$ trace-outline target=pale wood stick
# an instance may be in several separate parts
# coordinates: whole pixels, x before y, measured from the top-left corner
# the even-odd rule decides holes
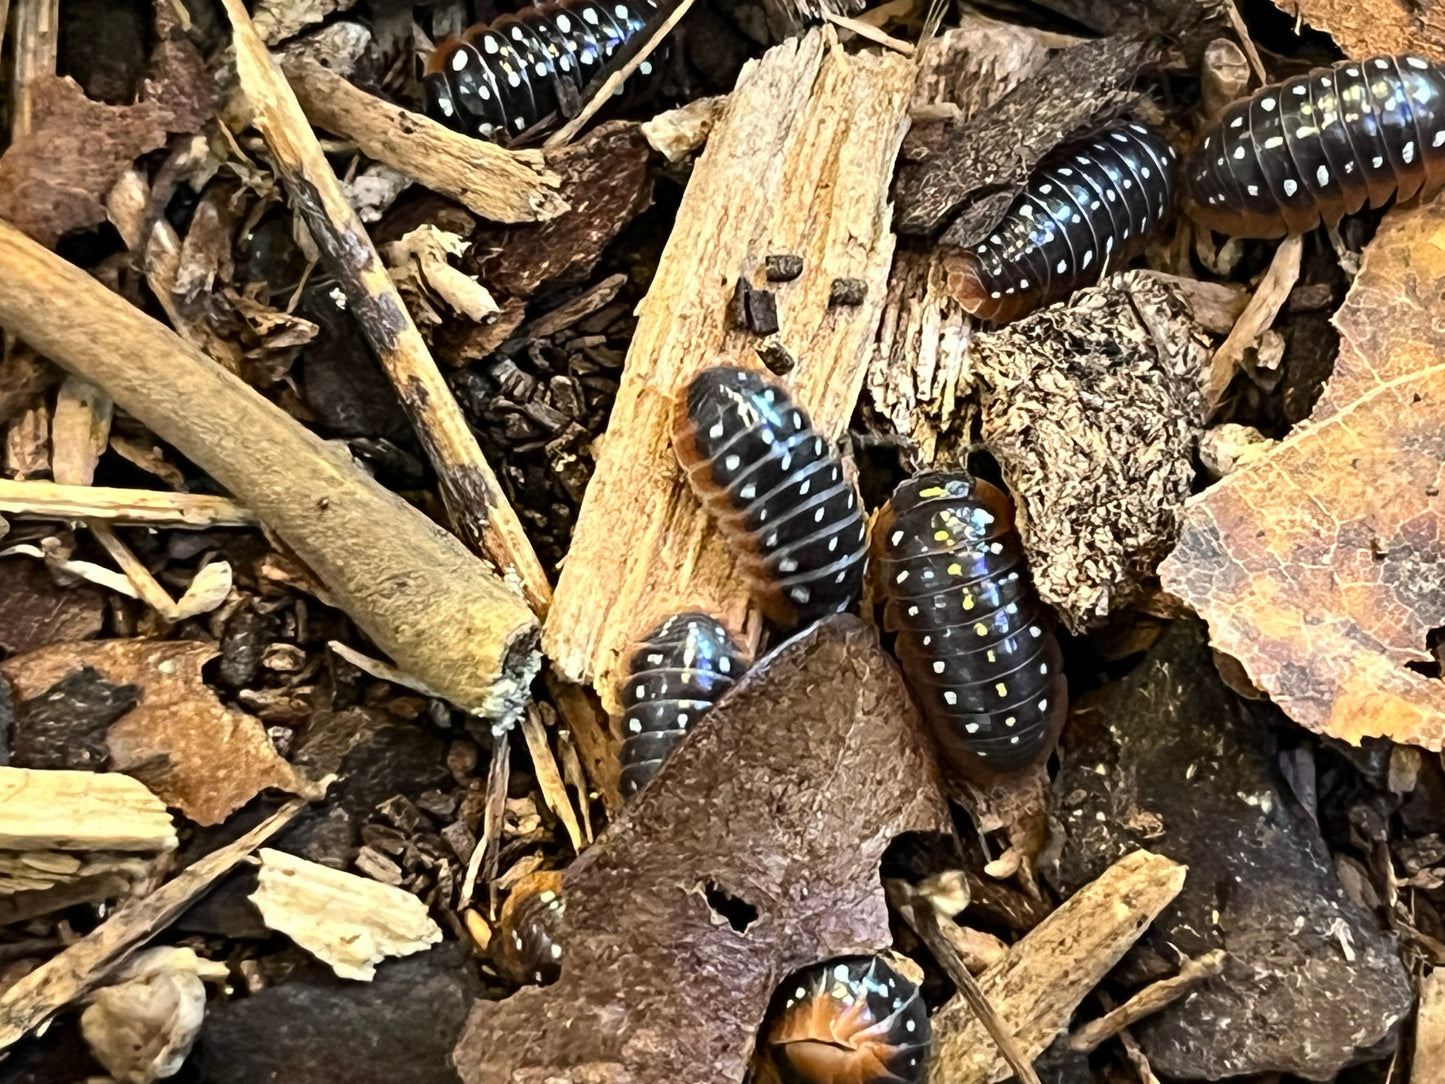
[[[1007,957],[978,976],[979,988],[1027,1059],[1037,1058],[1067,1024],[1078,1004],[1103,978],[1183,886],[1187,868],[1169,859],[1143,850],[1125,856],[1070,898],[1010,949]],[[1013,1071],[989,1039],[989,1034],[971,1006],[957,999],[933,1015],[934,1045],[928,1068],[928,1084],[998,1084]]]
[[[240,380],[99,283],[4,223],[0,227],[0,324],[52,360],[101,388],[121,407],[203,469],[256,512],[315,574],[333,600],[403,669],[437,689],[458,706],[502,721],[518,715],[538,667],[535,619],[519,597],[453,537],[362,471],[346,453],[311,433]]]
[[[1212,410],[1217,407],[1248,348],[1258,342],[1260,335],[1273,324],[1299,277],[1304,239],[1302,235],[1295,234],[1285,238],[1276,249],[1270,265],[1230,333],[1211,359],[1205,390],[1206,405]]]
[[[832,24],[879,45],[893,50],[908,58],[914,56],[916,49],[915,44],[891,36],[876,26],[860,20],[825,12],[824,19]]]
[[[142,601],[168,621],[176,621],[177,605],[169,594],[140,560],[115,534],[109,526],[101,523],[89,523],[92,534],[122,571]]]
[[[559,817],[567,831],[575,851],[580,853],[584,845],[582,830],[549,744],[546,728],[536,704],[527,706],[521,720],[521,726],[533,763],[539,787],[547,805]]]
[[[64,485],[41,481],[20,481],[0,479],[0,513],[20,518],[99,521],[118,526],[158,526],[201,530],[215,528],[255,528],[260,522],[256,514],[228,498],[206,495],[75,485]]]
[[[527,537],[358,216],[347,199],[288,83],[256,32],[241,0],[222,0],[233,28],[239,84],[253,114],[252,123],[266,142],[295,207],[347,295],[350,308],[391,381],[438,476],[443,498],[455,529],[468,545],[487,556],[504,575],[516,575],[529,604],[541,616],[550,604],[552,587]]]
[[[201,858],[151,894],[122,904],[97,929],[51,958],[0,994],[0,1052],[6,1049],[99,984],[128,958],[129,954],[165,928],[239,862],[287,824],[307,805],[306,800],[294,799],[239,839]]]
[[[559,192],[560,177],[548,168],[540,151],[514,151],[458,133],[435,121],[382,100],[358,88],[342,76],[310,60],[298,57],[282,60],[284,73],[308,119],[315,125],[350,141],[363,153],[394,168],[436,192],[455,200],[484,218],[503,223],[546,221],[569,209]]]
[[[552,149],[564,146],[569,143],[597,112],[607,103],[624,83],[627,78],[637,70],[666,38],[690,9],[695,0],[679,0],[678,4],[667,18],[654,30],[638,53],[605,80],[602,85],[576,116],[555,132],[543,143],[544,148]]]
[[[1117,1034],[1137,1021],[1155,1013],[1188,993],[1203,981],[1222,972],[1225,955],[1224,950],[1216,950],[1196,958],[1188,959],[1176,975],[1153,983],[1138,992],[1123,1004],[1111,1009],[1103,1016],[1082,1026],[1069,1037],[1069,1049],[1084,1053],[1091,1052],[1107,1039]]]
[[[679,472],[670,441],[673,398],[698,371],[717,363],[759,368],[756,337],[730,327],[727,306],[740,274],[773,252],[802,255],[803,275],[777,289],[783,344],[798,361],[787,382],[826,439],[838,438],[852,414],[872,349],[894,247],[888,192],[917,68],[896,54],[846,54],[827,26],[782,44],[745,68],[694,170],[653,284],[644,300],[594,478],[588,489],[545,633],[549,655],[569,681],[594,681],[606,707],[616,710],[614,675],[627,644],[664,614],[696,608],[710,613],[749,643],[758,626],[732,558]],[[868,287],[862,306],[830,309],[832,283],[839,277],[860,278]]]

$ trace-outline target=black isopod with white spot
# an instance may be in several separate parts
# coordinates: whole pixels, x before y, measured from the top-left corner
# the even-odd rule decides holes
[[[1029,179],[1025,190],[981,244],[944,257],[948,290],[965,309],[981,319],[1004,323],[1098,281],[1108,269],[1119,266],[1172,211],[1177,154],[1164,136],[1138,123],[1118,122],[1090,139],[1065,146],[1044,159]]]
[[[899,632],[895,650],[911,690],[929,722],[944,758],[965,774],[1012,772],[1036,763],[1051,751],[1066,714],[1067,691],[1052,615],[1033,588],[1008,497],[995,486],[964,473],[927,472],[899,485],[875,526],[877,582],[885,602],[884,628]]]
[[[840,458],[783,387],[750,370],[721,366],[702,370],[679,397],[674,413],[673,444],[686,476],[734,550],[755,602],[766,616],[784,627],[799,627],[852,607],[860,595],[867,554],[867,530],[859,495]]]
[[[438,44],[425,63],[423,81],[428,114],[442,123],[476,137],[496,141],[510,140],[560,112],[567,101],[575,100],[618,48],[645,29],[658,9],[654,0],[555,0],[475,26]],[[661,49],[641,65],[633,81],[647,79],[662,59]]]
[[[618,695],[624,709],[620,789],[625,799],[634,796],[649,782],[687,733],[747,668],[747,658],[724,626],[705,613],[689,612],[669,616],[644,636],[631,658]]]
[[[1232,236],[1271,238],[1333,224],[1367,205],[1378,209],[1393,197],[1400,201],[1432,194],[1445,184],[1445,68],[1418,56],[1405,55],[1343,61],[1266,87],[1227,108],[1218,124],[1206,133],[1185,167],[1186,211],[1201,224]]]

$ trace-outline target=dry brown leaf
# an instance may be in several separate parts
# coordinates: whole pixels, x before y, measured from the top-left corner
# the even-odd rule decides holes
[[[189,641],[114,640],[80,644],[57,644],[3,662],[0,672],[10,683],[17,702],[28,701],[86,667],[98,672],[102,679],[116,685],[134,684],[140,689],[138,704],[109,727],[106,744],[114,767],[144,782],[156,795],[200,825],[216,824],[265,788],[274,787],[301,794],[311,788],[273,748],[259,719],[223,705],[202,678],[202,666],[219,651],[213,643]]]
[[[1392,212],[1367,251],[1360,273],[1335,320],[1341,336],[1340,360],[1311,421],[1266,456],[1234,473],[1189,503],[1179,546],[1159,570],[1164,586],[1207,618],[1215,647],[1241,661],[1252,683],[1267,692],[1291,717],[1311,729],[1354,742],[1370,735],[1439,750],[1445,743],[1445,683],[1409,669],[1409,662],[1430,662],[1426,634],[1445,623],[1445,588],[1438,571],[1445,558],[1445,506],[1439,494],[1445,478],[1445,327],[1438,318],[1445,304],[1445,204]]]
[[[1276,6],[1288,15],[1330,35],[1348,57],[1362,59],[1372,55],[1417,52],[1433,57],[1439,53],[1440,43],[1445,40],[1445,5],[1431,0],[1274,0]]]

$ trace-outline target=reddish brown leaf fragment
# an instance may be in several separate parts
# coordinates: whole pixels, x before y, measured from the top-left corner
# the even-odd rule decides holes
[[[133,685],[140,691],[137,705],[112,723],[105,737],[113,768],[136,777],[167,803],[202,825],[216,824],[264,789],[274,787],[295,792],[305,789],[305,781],[275,752],[259,719],[223,705],[202,679],[202,666],[218,653],[217,645],[193,641],[114,640],[101,642],[56,644],[0,663],[0,674],[9,681],[17,704],[37,697],[69,676],[88,668],[113,685]]]
[[[1373,55],[1418,52],[1435,59],[1445,38],[1445,9],[1433,0],[1300,0],[1274,0],[1275,6],[1289,16],[1330,35],[1348,57],[1363,58]]]
[[[887,842],[902,831],[939,829],[946,817],[919,722],[896,668],[857,619],[835,617],[788,643],[753,669],[716,707],[612,828],[565,872],[562,973],[555,985],[525,988],[503,1002],[478,1002],[453,1057],[466,1084],[555,1079],[599,1084],[734,1084],[742,1078],[759,1024],[777,982],[789,972],[832,955],[874,951],[890,942],[878,864]]]

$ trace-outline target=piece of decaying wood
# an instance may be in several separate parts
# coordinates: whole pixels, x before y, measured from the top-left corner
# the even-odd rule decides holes
[[[220,366],[83,272],[0,222],[0,324],[67,369],[103,389],[120,406],[220,482],[276,532],[327,588],[329,596],[402,668],[434,686],[458,706],[500,720],[516,717],[538,667],[535,618],[514,592],[454,538],[361,470],[344,452],[315,436]]]
[[[514,151],[460,134],[428,118],[368,94],[340,75],[307,58],[284,58],[281,65],[298,101],[312,124],[353,142],[361,152],[409,176],[425,186],[460,203],[484,218],[503,223],[546,221],[564,212],[568,205],[558,192],[560,178],[549,169],[540,151]]]
[[[539,788],[547,805],[562,822],[576,851],[580,853],[584,845],[582,830],[550,748],[547,731],[536,704],[529,704],[522,715],[521,726],[532,760]]]
[[[1378,54],[1394,54],[1416,52],[1433,57],[1438,53],[1440,43],[1445,40],[1445,13],[1434,3],[1419,3],[1413,0],[1274,0],[1275,6],[1298,23],[1303,22],[1330,35],[1339,46],[1345,56],[1363,58]]]
[[[1188,958],[1176,975],[1151,984],[1140,991],[1123,1004],[1110,1010],[1103,1016],[1077,1029],[1068,1040],[1069,1050],[1086,1053],[1091,1052],[1103,1042],[1139,1020],[1153,1014],[1187,994],[1205,979],[1222,973],[1225,953],[1220,949],[1195,958]]]
[[[198,860],[150,894],[122,904],[97,929],[49,959],[0,994],[0,1052],[7,1049],[32,1030],[106,980],[140,946],[161,931],[245,857],[287,825],[308,803],[296,798],[244,835]]]
[[[677,162],[699,149],[706,141],[726,105],[726,96],[714,96],[694,100],[680,107],[666,111],[641,124],[641,131],[651,147],[663,155],[671,162]]]
[[[37,78],[54,74],[58,57],[59,39],[59,0],[15,0],[13,7],[13,40],[11,143],[30,132],[32,121],[32,84]]]
[[[1205,388],[1206,405],[1211,410],[1218,405],[1249,348],[1257,346],[1260,336],[1272,326],[1299,277],[1304,240],[1303,235],[1291,235],[1280,243],[1267,270],[1231,332],[1215,353],[1211,361]]]
[[[1419,984],[1419,998],[1410,1079],[1413,1084],[1445,1084],[1445,969],[1438,967],[1422,977]]]
[[[967,350],[973,324],[947,293],[937,251],[930,247],[927,251],[900,251],[890,274],[875,355],[870,363],[865,385],[872,407],[916,449],[920,463],[933,463],[942,430],[955,419],[961,384],[967,383]],[[1038,31],[966,13],[960,26],[935,37],[922,53],[920,73],[911,106],[913,113],[945,107],[962,120],[978,115],[1044,66],[1053,39]]]
[[[410,892],[363,876],[331,868],[272,849],[261,848],[258,887],[249,897],[268,928],[281,933],[328,965],[339,977],[369,982],[374,976],[376,964],[386,957],[411,955],[442,940],[441,928],[429,917],[426,903]]]
[[[1227,38],[1218,38],[1208,44],[1202,56],[1200,77],[1201,93],[1201,128],[1208,128],[1217,122],[1227,106],[1244,95],[1250,80],[1250,65],[1239,45]]]
[[[1183,886],[1187,868],[1162,856],[1138,850],[1122,858],[1091,883],[1080,890],[1010,949],[1008,957],[979,976],[978,985],[1006,1028],[1018,1040],[1028,1058],[1036,1058],[1066,1026],[1079,1002],[1094,988]],[[1011,1073],[969,1005],[955,1000],[933,1015],[934,1045],[928,1068],[929,1084],[997,1084]]]
[[[152,852],[172,850],[178,845],[175,827],[164,803],[140,782],[124,774],[61,770],[36,770],[0,766],[0,848],[17,851],[107,851]]]
[[[72,375],[64,380],[58,392],[51,425],[52,456],[52,476],[57,483],[86,487],[90,486],[100,456],[107,446],[113,408],[108,396],[92,385]]]
[[[228,527],[246,528],[260,525],[256,514],[228,498],[200,494],[55,484],[50,482],[0,479],[0,513],[8,517],[66,521],[97,520],[120,526],[150,526],[201,530]]]
[[[550,136],[543,144],[546,149],[560,148],[569,144],[590,120],[622,87],[625,82],[663,42],[691,8],[695,0],[673,0],[674,6],[667,16],[654,28],[649,29],[647,39],[633,56],[607,77],[577,114]]]
[[[253,114],[251,122],[264,138],[294,205],[346,295],[353,315],[392,383],[437,474],[443,499],[454,528],[466,543],[489,558],[503,575],[516,576],[528,602],[540,617],[552,599],[549,581],[494,473],[361,222],[344,193],[285,77],[258,36],[241,0],[223,0],[233,28],[240,88]]]
[[[575,741],[589,781],[597,791],[610,819],[615,819],[624,806],[620,790],[620,741],[610,728],[607,713],[586,687],[560,680],[548,669],[545,679],[550,698]]]
[[[651,288],[643,303],[593,481],[587,491],[546,631],[548,654],[571,681],[594,679],[605,704],[616,705],[612,680],[626,644],[664,614],[685,609],[706,609],[736,633],[758,628],[732,558],[680,474],[670,442],[672,398],[699,369],[722,363],[758,368],[757,337],[729,325],[728,305],[740,273],[761,274],[764,255],[786,252],[803,256],[805,272],[777,292],[782,323],[781,340],[798,362],[787,383],[827,440],[837,438],[851,416],[871,351],[894,246],[888,195],[893,159],[902,137],[915,66],[896,54],[847,54],[826,27],[780,45],[745,68],[693,172]],[[862,278],[869,286],[862,306],[829,308],[831,285],[839,277]]]

